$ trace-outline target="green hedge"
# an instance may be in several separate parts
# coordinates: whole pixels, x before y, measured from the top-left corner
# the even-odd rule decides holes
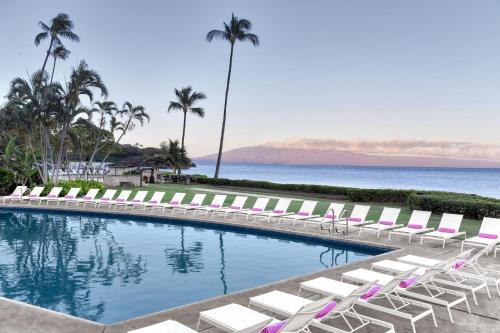
[[[0,171],[0,195],[7,195],[12,193],[16,186],[15,175],[11,170],[3,168],[1,168]]]
[[[407,203],[410,208],[421,210],[428,210],[434,213],[451,213],[462,214],[466,217],[477,219],[481,219],[485,216],[490,217],[495,217],[500,218],[500,200],[478,196],[476,195],[454,193],[438,192],[421,192],[410,195]]]
[[[381,202],[396,203],[405,204],[410,196],[416,192],[409,190],[404,190],[382,189],[348,189],[348,196],[349,200],[356,202]]]
[[[103,184],[97,181],[77,180],[71,180],[69,181],[63,181],[59,182],[57,186],[62,186],[63,188],[61,195],[62,196],[66,195],[71,188],[75,188],[79,187],[81,190],[78,196],[82,196],[87,193],[89,189],[96,189],[103,190],[104,188]],[[42,195],[47,195],[54,186],[53,184],[46,184]]]

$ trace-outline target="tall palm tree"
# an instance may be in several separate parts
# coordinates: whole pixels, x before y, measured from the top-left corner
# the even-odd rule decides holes
[[[184,144],[186,124],[186,117],[188,112],[197,115],[202,118],[205,116],[204,108],[198,107],[192,107],[198,101],[207,98],[202,92],[192,91],[192,87],[188,86],[180,90],[176,89],[174,91],[178,101],[171,101],[169,106],[167,112],[174,110],[179,110],[183,112],[183,129],[182,134],[181,147],[184,148]]]
[[[37,47],[44,39],[50,38],[49,46],[47,50],[45,59],[42,68],[42,72],[44,71],[49,57],[51,53],[53,47],[58,47],[56,46],[62,45],[61,38],[64,38],[72,41],[79,42],[79,36],[73,32],[74,24],[68,15],[63,13],[60,13],[50,21],[50,26],[40,20],[39,24],[42,30],[43,31],[36,35],[34,43]]]
[[[53,65],[50,82],[51,82],[52,84],[54,75],[56,64],[57,59],[66,60],[69,56],[71,52],[64,47],[63,45],[58,45],[60,46],[55,47],[52,52],[53,61]]]
[[[212,30],[207,33],[206,38],[209,43],[214,39],[218,39],[226,41],[230,43],[230,54],[229,67],[228,71],[224,105],[223,120],[220,141],[217,162],[214,178],[218,178],[219,174],[223,145],[226,120],[227,102],[230,83],[234,46],[236,41],[245,42],[249,41],[255,46],[259,46],[259,39],[257,35],[248,32],[251,28],[251,22],[246,19],[236,17],[233,12],[229,25],[224,22],[224,30]]]

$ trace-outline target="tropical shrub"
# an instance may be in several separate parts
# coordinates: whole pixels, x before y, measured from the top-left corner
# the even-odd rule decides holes
[[[103,184],[97,181],[79,179],[75,180],[63,181],[59,182],[57,186],[62,186],[63,188],[61,195],[62,196],[66,195],[71,188],[75,188],[77,187],[82,188],[78,196],[82,196],[87,193],[89,189],[99,189],[100,191],[104,189]],[[45,188],[42,195],[47,195],[54,186],[52,183],[50,183],[45,185]]]
[[[348,189],[347,194],[349,200],[356,202],[378,202],[399,203],[403,204],[407,202],[410,195],[411,195],[415,192],[411,190],[380,189]]]
[[[6,195],[12,193],[16,185],[15,179],[15,175],[11,170],[3,168],[1,168],[0,171],[0,194],[2,195]]]

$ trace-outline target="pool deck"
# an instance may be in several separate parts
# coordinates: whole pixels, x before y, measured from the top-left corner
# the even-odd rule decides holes
[[[373,232],[367,232],[358,237],[358,232],[351,232],[350,236],[334,235],[337,240],[353,242],[374,246],[391,247],[394,251],[314,273],[281,281],[251,289],[238,292],[155,313],[113,324],[106,325],[84,320],[0,297],[0,333],[123,333],[170,319],[176,320],[194,329],[196,328],[199,312],[230,303],[237,303],[247,306],[249,298],[272,290],[280,290],[297,295],[300,282],[321,276],[340,280],[341,273],[361,267],[369,269],[371,263],[379,260],[396,258],[408,254],[426,256],[436,258],[445,258],[457,253],[460,249],[460,241],[456,240],[450,242],[445,249],[441,249],[441,243],[426,241],[422,247],[416,239],[409,243],[407,238],[394,236],[389,242],[385,233],[378,240]],[[435,328],[429,316],[416,323],[417,332],[438,332],[442,333],[455,332],[500,332],[500,297],[494,288],[490,288],[493,297],[489,300],[483,289],[476,293],[480,304],[476,306],[468,293],[468,297],[472,312],[468,313],[462,303],[451,310],[456,323],[450,323],[446,308],[437,305],[433,305],[439,327]],[[301,222],[294,226],[289,223],[245,222],[238,220],[218,218],[207,218],[202,215],[197,215],[196,219],[212,224],[218,224],[268,230],[331,239],[332,235],[313,227],[304,228]],[[397,332],[412,332],[409,321],[357,306],[356,309],[363,314],[393,323]],[[106,213],[145,216],[162,216],[170,219],[172,215],[163,215],[157,212],[151,214],[150,210],[110,210],[102,208],[98,210]],[[46,206],[41,205],[43,209],[94,212],[94,207],[79,208],[50,205]],[[494,259],[491,255],[481,259],[481,264],[500,271],[500,257]],[[7,205],[0,204],[0,208],[26,207],[39,208],[38,206],[30,206],[17,204]],[[221,332],[216,329],[201,325],[200,332]],[[375,327],[369,325],[358,332],[379,332]],[[178,219],[193,219],[189,212],[187,216],[176,214],[172,216]],[[303,292],[305,298],[314,296]],[[311,332],[323,332],[313,328]]]

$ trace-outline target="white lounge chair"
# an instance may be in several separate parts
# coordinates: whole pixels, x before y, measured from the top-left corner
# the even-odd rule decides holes
[[[424,239],[435,240],[442,241],[442,247],[444,248],[447,240],[458,237],[463,236],[466,238],[466,233],[464,230],[463,232],[459,231],[462,221],[464,215],[456,214],[451,214],[445,213],[442,217],[439,225],[437,230],[421,235],[421,239],[420,244],[422,244]]]
[[[292,221],[294,226],[297,221],[303,221],[309,218],[317,217],[320,215],[313,215],[314,210],[317,204],[317,201],[313,201],[305,200],[297,213],[289,215],[281,216],[278,221],[279,224],[283,221],[289,220]],[[305,227],[305,222],[304,225]]]
[[[117,191],[116,189],[107,189],[101,198],[94,200],[95,207],[99,207],[103,205],[107,205],[110,207],[112,203],[113,198],[115,195]]]
[[[162,322],[142,328],[133,330],[127,333],[198,333],[198,332],[176,321],[172,320],[169,320]],[[271,317],[268,321],[256,326],[245,330],[232,332],[235,333],[261,333],[262,330],[274,320]]]
[[[283,198],[279,199],[274,209],[270,211],[266,211],[261,213],[261,214],[256,215],[255,218],[257,218],[262,217],[267,219],[268,223],[270,222],[272,218],[278,218],[286,215],[290,215],[293,213],[287,212],[287,211],[291,202],[291,199],[286,199]]]
[[[26,186],[17,186],[10,195],[2,197],[4,205],[8,199],[9,202],[17,201],[21,201],[23,194],[27,191],[28,187]]]
[[[286,320],[280,321],[256,311],[237,304],[230,304],[217,308],[201,312],[197,327],[197,331],[202,321],[221,330],[228,332],[235,332],[251,329],[257,326],[261,326],[265,322],[272,322],[261,331],[270,330],[272,325],[272,332],[292,333],[307,332],[307,328],[317,315],[332,301],[333,297],[329,296],[320,300],[305,305],[296,312],[293,316]]]
[[[462,242],[462,251],[465,245],[480,247],[486,247],[492,249],[496,246],[500,244],[500,219],[494,218],[484,217],[479,231],[478,235],[474,237],[466,239]]]
[[[84,208],[87,204],[95,204],[95,199],[98,193],[99,193],[99,189],[89,189],[89,191],[82,197],[68,200],[67,204],[70,203],[75,203],[77,207],[80,203],[82,203]]]
[[[389,231],[389,241],[393,234],[404,236],[408,236],[409,242],[411,242],[412,235],[416,235],[431,231],[434,229],[432,228],[427,228],[428,223],[432,212],[424,211],[414,210],[406,227],[395,229]]]
[[[34,201],[39,200],[40,196],[44,189],[44,187],[42,186],[39,186],[35,187],[30,191],[28,195],[24,196],[22,196],[21,201],[25,201],[29,203],[30,205],[32,201]]]
[[[330,203],[330,204],[325,213],[322,217],[318,217],[310,218],[304,221],[304,225],[306,228],[307,223],[311,223],[314,225],[319,225],[320,228],[327,225],[330,230],[333,225],[334,221],[338,221],[340,219],[344,218],[345,210],[344,211],[345,204],[341,203]]]
[[[395,276],[389,276],[385,277],[380,280],[372,279],[372,288],[358,300],[357,304],[378,311],[396,316],[410,321],[413,331],[416,332],[415,323],[429,315],[431,316],[436,327],[437,325],[433,309],[431,305],[414,300],[401,297],[397,292],[409,287],[413,282],[412,277],[413,271],[408,271]],[[340,281],[322,277],[303,282],[300,285],[299,295],[304,290],[321,295],[333,295],[337,298],[342,299],[356,290],[360,286]],[[378,302],[379,299],[385,300],[385,302]],[[412,309],[406,312],[407,307]]]
[[[366,220],[368,213],[370,209],[370,206],[364,205],[357,205],[359,204],[355,205],[349,217],[341,219],[339,219],[338,224],[338,225],[346,227],[346,226],[351,227],[357,227],[372,223],[374,222],[372,221],[368,221]]]
[[[155,191],[152,196],[148,201],[137,204],[138,207],[143,207],[144,211],[147,207],[156,207],[160,205],[166,192],[162,191]]]
[[[71,188],[65,196],[57,199],[57,203],[58,207],[62,202],[65,202],[67,207],[70,200],[75,200],[81,190],[81,188]]]
[[[52,201],[54,202],[58,201],[60,195],[63,189],[63,187],[53,187],[48,194],[44,197],[40,197],[34,200],[38,200],[39,205],[41,205],[41,204],[44,200],[48,206],[48,203]]]
[[[145,198],[148,192],[149,191],[137,191],[133,199],[124,202],[120,202],[116,201],[115,204],[115,209],[119,206],[123,206],[125,210],[126,209],[130,206],[133,211],[134,207],[144,201]]]
[[[164,214],[166,209],[170,209],[175,207],[181,205],[186,193],[182,193],[176,192],[173,196],[171,200],[170,200],[166,203],[161,203],[157,205],[152,207],[153,211],[156,207],[158,209],[162,209],[162,210]]]
[[[367,326],[371,323],[386,328],[385,332],[394,332],[394,326],[390,323],[375,319],[360,314],[353,308],[360,297],[364,297],[369,291],[373,287],[373,283],[368,283],[357,287],[350,293],[344,297],[339,302],[331,301],[319,315],[317,315],[310,325],[328,332],[353,332],[361,329]],[[305,306],[314,302],[312,300],[280,291],[276,290],[264,294],[250,298],[249,307],[255,307],[286,317],[292,316]],[[337,318],[341,318],[341,326],[333,325],[336,323],[326,324],[322,321]],[[349,329],[345,331],[346,324]],[[347,320],[351,318],[355,320]]]
[[[184,214],[186,214],[188,210],[193,210],[201,206],[206,196],[206,194],[195,194],[189,204],[182,204],[175,207],[173,207],[173,210],[172,214],[175,210],[184,210]]]
[[[263,212],[264,212],[270,199],[268,198],[257,198],[252,208],[239,211],[234,214],[235,216],[240,215],[246,216],[246,220],[248,220],[250,216],[254,216],[259,215]]]
[[[368,230],[377,232],[377,238],[379,238],[381,231],[387,231],[404,226],[400,224],[396,224],[401,210],[400,208],[392,208],[384,207],[380,217],[378,223],[366,225],[359,228],[359,236],[363,230],[368,231]]]
[[[243,196],[236,196],[232,204],[228,207],[219,209],[214,212],[214,214],[223,214],[225,218],[230,214],[235,214],[244,210],[244,206],[248,198],[249,197]]]
[[[201,212],[199,211],[205,212],[207,216],[211,211],[213,216],[215,211],[221,209],[227,196],[225,195],[215,195],[212,200],[212,201],[209,205],[205,206],[199,206],[194,209],[194,212]]]
[[[115,199],[111,201],[110,206],[110,207],[114,205],[114,207],[116,210],[117,206],[124,206],[128,200],[132,192],[131,190],[122,190],[119,194]]]

